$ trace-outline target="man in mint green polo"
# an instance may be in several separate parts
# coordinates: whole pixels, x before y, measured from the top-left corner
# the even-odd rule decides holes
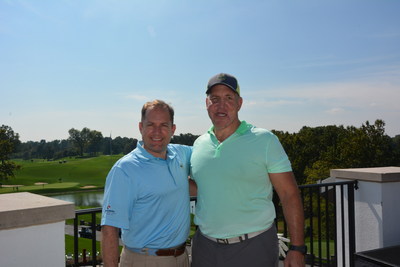
[[[274,222],[275,212],[272,200],[273,187],[279,196],[283,207],[291,238],[291,247],[285,260],[285,266],[295,267],[304,265],[304,256],[306,248],[304,244],[304,218],[302,204],[296,182],[288,158],[277,137],[271,132],[239,120],[238,113],[242,105],[243,100],[240,95],[240,90],[236,77],[221,72],[210,79],[207,88],[206,104],[208,113],[213,125],[209,130],[195,141],[191,161],[192,179],[197,183],[197,199],[195,221],[199,228],[193,240],[192,255],[192,267],[262,267],[278,266],[278,245],[277,234]]]

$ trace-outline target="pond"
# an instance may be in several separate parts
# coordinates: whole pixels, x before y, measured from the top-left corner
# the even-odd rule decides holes
[[[102,206],[104,193],[101,191],[91,191],[93,192],[72,193],[66,194],[54,195],[48,196],[50,197],[58,199],[75,203],[76,206],[85,206],[96,207],[100,207]],[[194,214],[195,210],[195,202],[191,200],[190,205],[190,212]]]
[[[70,193],[66,194],[54,195],[48,196],[50,197],[58,199],[75,203],[76,206],[86,206],[97,207],[101,207],[103,202],[103,195],[104,195],[103,191],[92,191],[92,192]]]

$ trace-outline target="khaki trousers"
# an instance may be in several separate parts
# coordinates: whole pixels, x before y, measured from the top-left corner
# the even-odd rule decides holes
[[[136,253],[128,249],[123,248],[122,252],[119,266],[122,267],[189,267],[189,260],[188,255],[186,249],[183,254],[177,257],[171,256],[159,256],[147,255]]]

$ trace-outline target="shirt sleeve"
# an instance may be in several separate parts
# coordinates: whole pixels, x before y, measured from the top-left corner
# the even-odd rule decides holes
[[[279,140],[276,135],[272,135],[272,136],[269,141],[266,150],[266,155],[267,169],[268,173],[276,173],[287,172],[292,171],[291,164],[286,153]]]
[[[135,188],[133,184],[133,179],[127,175],[125,171],[119,166],[114,166],[111,170],[107,177],[106,182],[104,194],[102,216],[101,225],[108,225],[123,229],[129,229],[129,225],[130,217],[132,214],[132,209],[134,204],[136,200]]]

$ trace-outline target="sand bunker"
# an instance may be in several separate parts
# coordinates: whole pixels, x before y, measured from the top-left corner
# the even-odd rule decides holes
[[[1,187],[6,188],[13,188],[22,187],[25,185],[1,185]]]
[[[33,184],[36,185],[44,185],[49,183],[43,182],[37,182]]]

